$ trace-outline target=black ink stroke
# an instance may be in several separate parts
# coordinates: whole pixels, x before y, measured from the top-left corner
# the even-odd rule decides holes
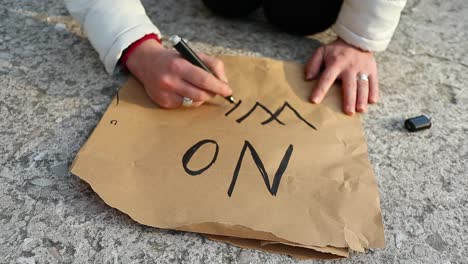
[[[233,106],[235,107],[232,107],[229,111],[225,113],[225,116],[227,116],[240,106],[240,105],[242,102],[242,100],[240,100]]]
[[[276,196],[280,183],[282,177],[288,165],[291,156],[293,151],[293,145],[290,144],[286,151],[280,164],[275,174],[272,186],[270,184],[269,177],[261,160],[258,154],[250,142],[246,140],[240,154],[240,156],[234,172],[232,180],[228,190],[228,196],[231,197],[235,187],[241,167],[245,152],[248,148],[255,163],[259,171],[263,178],[265,184],[267,188],[272,196]]]
[[[252,114],[257,107],[260,107],[271,116],[272,119],[276,121],[282,125],[285,125],[282,121],[277,118],[269,109],[260,103],[258,102],[256,102],[253,108],[249,111],[243,116],[237,119],[236,122],[240,123],[243,121]]]
[[[111,120],[110,123],[111,124],[115,126],[117,125],[118,121],[116,120]]]
[[[210,168],[216,161],[218,155],[219,149],[219,147],[216,141],[210,139],[206,139],[200,141],[187,150],[185,154],[183,155],[182,160],[182,164],[184,169],[189,175],[194,176],[198,175],[202,173],[206,170]],[[204,145],[209,143],[214,144],[216,148],[215,151],[214,155],[210,163],[204,167],[198,170],[192,170],[188,168],[188,164],[192,157],[199,148]]]
[[[269,118],[261,123],[263,125],[267,124],[274,120],[281,114],[283,110],[287,107],[294,112],[294,113],[299,119],[305,123],[310,127],[316,130],[318,129],[314,126],[314,125],[310,123],[302,117],[296,109],[295,109],[286,101],[280,108],[276,110],[274,114]]]
[[[116,106],[118,106],[120,101],[119,94],[119,92],[117,92],[116,97]]]

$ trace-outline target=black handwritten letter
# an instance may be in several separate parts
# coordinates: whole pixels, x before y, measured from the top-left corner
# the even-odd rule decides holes
[[[231,197],[236,183],[245,153],[248,148],[257,167],[259,171],[262,176],[266,186],[272,196],[276,196],[280,183],[282,176],[286,169],[293,151],[293,145],[290,144],[286,151],[280,164],[275,174],[272,186],[270,184],[269,177],[259,156],[253,146],[246,140],[242,149],[240,156],[234,172],[232,180],[228,190],[228,196]]]
[[[302,121],[310,127],[316,130],[318,129],[313,125],[314,124],[309,123],[306,119],[302,117],[296,109],[295,109],[286,101],[280,108],[276,110],[274,114],[268,119],[262,122],[262,125],[268,124],[270,122],[274,120],[277,120],[278,116],[282,113],[286,106],[287,107],[294,112],[294,114]]]
[[[242,100],[240,100],[233,106],[235,107],[232,107],[229,111],[225,113],[225,116],[227,116],[233,112],[233,111],[239,107],[242,102]]]
[[[256,102],[256,103],[252,109],[243,116],[237,119],[236,121],[237,123],[241,123],[243,121],[248,117],[259,107],[269,114],[271,118],[272,119],[278,122],[279,124],[284,125],[285,125],[282,121],[278,119],[278,117],[272,113],[269,109],[262,104],[258,102]]]
[[[116,126],[118,122],[116,121],[118,120],[111,120],[110,123],[111,124],[115,126]]]
[[[217,158],[219,150],[219,147],[216,141],[208,139],[200,141],[187,150],[182,159],[182,164],[184,168],[184,169],[189,175],[194,176],[198,175],[202,173],[209,168],[214,164]],[[192,157],[199,148],[208,143],[210,143],[215,145],[216,147],[214,155],[210,163],[206,166],[205,167],[198,170],[193,170],[189,169],[187,165],[190,161]]]

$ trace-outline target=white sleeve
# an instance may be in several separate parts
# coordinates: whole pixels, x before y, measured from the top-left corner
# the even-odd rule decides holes
[[[406,3],[406,0],[344,0],[336,22],[332,28],[338,36],[348,43],[352,45],[368,51],[381,51],[386,49],[399,22],[401,12]]]
[[[65,3],[70,13],[82,26],[92,45],[99,54],[100,59],[105,66],[106,71],[111,75],[114,71],[117,63],[121,56],[123,51],[135,41],[150,33],[154,33],[161,37],[160,32],[147,16],[144,8],[139,0],[65,0]]]

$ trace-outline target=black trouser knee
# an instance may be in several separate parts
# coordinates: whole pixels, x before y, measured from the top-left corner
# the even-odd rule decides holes
[[[202,0],[206,7],[215,13],[221,16],[231,18],[240,17],[244,17],[248,15],[260,7],[263,1],[264,0]]]
[[[343,0],[323,0],[319,1],[309,0],[291,0],[287,1],[275,0],[202,0],[208,8],[219,15],[226,17],[241,17],[247,15],[263,5],[265,15],[269,22],[275,26],[289,33],[303,35],[314,34],[325,30],[335,23],[342,4]]]
[[[263,4],[265,15],[270,23],[289,33],[304,35],[309,35],[324,31],[334,24],[340,11],[343,0],[323,0],[319,1],[309,0],[289,0],[285,5],[285,1],[277,0],[265,0]]]

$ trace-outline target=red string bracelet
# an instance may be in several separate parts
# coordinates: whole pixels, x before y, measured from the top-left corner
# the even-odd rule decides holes
[[[144,42],[148,40],[153,39],[161,43],[161,41],[159,37],[156,34],[152,33],[150,34],[148,34],[131,44],[129,47],[124,50],[119,62],[120,65],[126,66],[126,63],[129,57],[136,49],[138,47]]]

